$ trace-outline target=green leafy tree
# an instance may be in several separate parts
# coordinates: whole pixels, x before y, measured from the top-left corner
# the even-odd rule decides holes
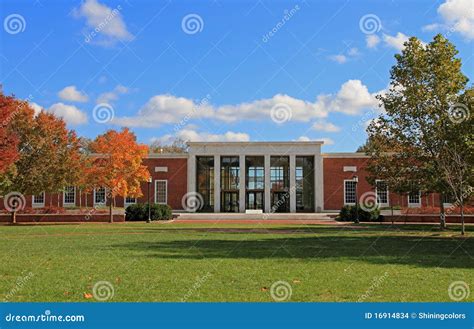
[[[472,127],[466,119],[461,123],[456,117],[454,109],[462,94],[466,91],[468,79],[461,71],[461,60],[456,57],[458,53],[453,44],[441,35],[436,35],[430,44],[424,45],[416,38],[410,38],[401,53],[395,55],[396,61],[390,72],[390,86],[387,92],[378,96],[385,113],[371,123],[367,130],[370,142],[366,151],[371,157],[368,168],[371,174],[368,181],[372,182],[377,178],[386,179],[392,191],[403,193],[417,190],[440,193],[441,205],[443,194],[452,192],[452,187],[447,181],[446,175],[452,175],[442,168],[440,159],[448,157],[447,150],[460,150],[466,145],[470,135],[472,140]],[[445,226],[443,208],[440,213],[441,227]],[[457,153],[463,157],[463,161],[471,161],[461,153]]]

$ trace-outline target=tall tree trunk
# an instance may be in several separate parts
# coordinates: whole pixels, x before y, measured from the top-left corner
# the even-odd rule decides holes
[[[442,230],[446,229],[446,215],[443,200],[443,194],[441,193],[439,194],[440,212],[440,229]]]
[[[465,230],[464,215],[464,206],[462,198],[461,200],[460,206],[461,218],[461,234],[463,235],[465,234]]]
[[[82,209],[82,191],[83,190],[79,189],[79,205],[81,211]]]
[[[109,207],[109,222],[112,223],[113,223],[113,198],[110,198]]]
[[[12,211],[11,214],[11,220],[12,224],[16,224],[16,211]]]

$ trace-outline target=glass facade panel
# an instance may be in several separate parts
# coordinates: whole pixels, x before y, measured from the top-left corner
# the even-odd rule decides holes
[[[197,177],[196,181],[197,185],[197,192],[202,196],[203,200],[203,206],[197,211],[208,212],[212,212],[214,209],[214,156],[204,156],[202,157],[196,157],[197,171]]]
[[[240,184],[239,179],[240,172],[239,157],[237,156],[222,156],[221,159],[221,212],[239,212],[239,188]]]
[[[264,188],[265,183],[264,160],[264,156],[251,156],[246,158],[246,209],[259,209],[263,210],[264,206]]]
[[[314,157],[310,156],[296,156],[296,166],[295,170],[296,182],[296,211],[305,212],[314,212]]]
[[[289,201],[290,197],[289,190],[289,156],[271,156],[270,161],[270,173],[271,195],[271,212],[289,212]]]

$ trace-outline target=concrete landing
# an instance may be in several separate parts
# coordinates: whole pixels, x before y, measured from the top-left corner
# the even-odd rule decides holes
[[[179,213],[176,219],[179,220],[208,220],[212,221],[219,220],[255,220],[259,221],[272,220],[282,220],[286,221],[291,220],[298,220],[302,221],[307,220],[320,221],[324,221],[333,222],[335,217],[338,213],[271,213],[257,214],[235,213]]]

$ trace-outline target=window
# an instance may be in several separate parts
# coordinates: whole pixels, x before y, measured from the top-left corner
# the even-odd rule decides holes
[[[421,192],[419,191],[413,191],[408,194],[408,206],[411,207],[420,207],[421,205]]]
[[[214,157],[212,156],[210,157],[196,157],[196,163],[197,167],[196,174],[196,189],[198,193],[202,196],[203,202],[202,206],[198,209],[195,210],[200,211],[214,211]]]
[[[45,194],[46,193],[42,192],[41,193],[32,197],[32,206],[35,207],[44,207],[45,203]]]
[[[381,180],[376,180],[375,184],[376,186],[376,191],[377,201],[380,206],[388,206],[389,204],[389,195],[388,186],[385,181]]]
[[[94,204],[99,205],[105,205],[106,203],[106,188],[102,187],[94,189]]]
[[[137,201],[135,197],[126,197],[125,200],[125,206],[133,204],[136,204],[136,200]]]
[[[344,183],[344,204],[347,205],[355,205],[356,203],[356,182],[352,180],[345,180]]]
[[[68,186],[64,188],[63,195],[63,205],[66,206],[74,206],[75,204],[75,187],[73,186]]]
[[[296,166],[295,170],[296,188],[296,211],[313,212],[314,210],[314,156],[297,156],[295,160],[295,164]]]
[[[155,203],[162,204],[167,204],[167,180],[155,180]]]

